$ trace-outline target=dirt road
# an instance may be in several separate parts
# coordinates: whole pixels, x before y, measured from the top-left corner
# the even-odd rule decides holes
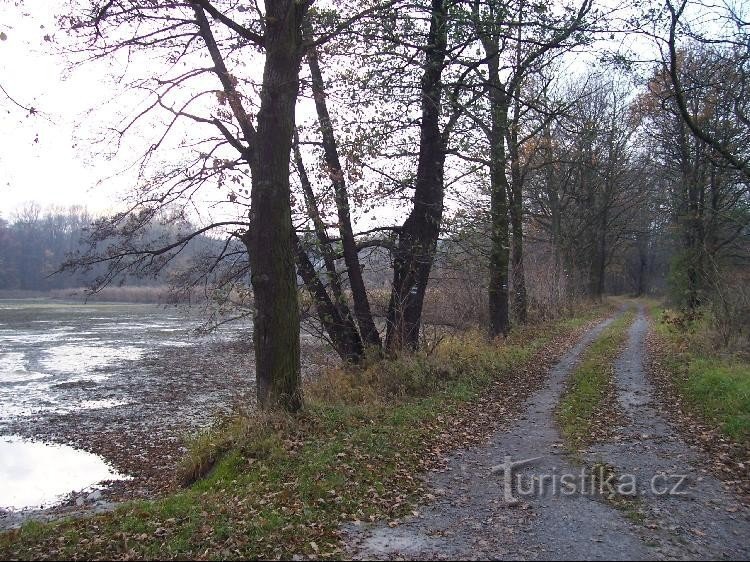
[[[448,460],[445,470],[425,476],[436,500],[399,525],[351,526],[345,530],[352,557],[363,559],[594,559],[747,559],[750,555],[750,512],[704,470],[700,453],[688,447],[660,412],[643,369],[648,322],[641,308],[629,331],[628,343],[615,364],[617,399],[625,415],[610,443],[599,444],[575,458],[565,448],[554,418],[554,410],[564,390],[566,380],[581,356],[612,319],[607,320],[590,330],[550,373],[547,386],[529,400],[525,416],[506,429],[495,434],[485,446],[457,452]],[[606,478],[590,479],[591,468],[607,464]],[[613,502],[597,493],[609,484],[617,490]],[[508,462],[521,464],[507,472]]]

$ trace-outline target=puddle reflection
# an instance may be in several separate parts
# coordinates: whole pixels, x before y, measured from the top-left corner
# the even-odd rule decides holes
[[[120,480],[126,478],[104,462],[99,456],[67,446],[28,441],[13,437],[2,437],[0,441],[0,508],[8,510],[48,507],[60,502],[68,493],[87,489],[107,480]]]

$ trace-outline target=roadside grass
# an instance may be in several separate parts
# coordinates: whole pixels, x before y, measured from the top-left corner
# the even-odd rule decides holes
[[[616,485],[607,485],[608,479],[612,482],[617,482],[618,475],[616,467],[607,463],[600,458],[599,460],[586,466],[586,469],[591,476],[594,482],[595,488],[601,498],[612,506],[619,510],[633,523],[637,525],[644,525],[646,521],[642,499],[637,496],[630,493],[626,493]]]
[[[601,415],[613,388],[613,362],[626,341],[628,329],[634,317],[633,310],[628,310],[612,322],[589,348],[585,353],[579,365],[571,375],[566,389],[557,409],[556,416],[563,436],[570,450],[575,451],[593,441],[596,435],[602,431],[601,424],[607,423],[607,419]]]
[[[705,344],[709,327],[702,317],[687,318],[660,306],[652,306],[650,311],[656,333],[663,345],[662,367],[666,368],[676,390],[690,409],[709,425],[720,430],[726,436],[738,442],[750,442],[750,362],[733,355],[719,352],[716,348]]]
[[[557,336],[572,332],[610,310],[592,307],[574,318],[522,329],[503,342],[487,342],[479,332],[447,337],[429,354],[405,355],[356,369],[333,368],[306,389],[307,408],[296,417],[278,414],[241,412],[216,422],[215,426],[195,437],[181,469],[187,488],[159,500],[130,502],[107,514],[49,523],[29,522],[20,529],[0,534],[0,558],[113,559],[133,558],[164,559],[290,558],[296,556],[340,557],[340,524],[385,519],[392,523],[411,511],[414,501],[424,493],[418,475],[452,446],[444,436],[455,431],[454,446],[469,438],[456,427],[488,386],[504,380],[517,380],[539,351]]]

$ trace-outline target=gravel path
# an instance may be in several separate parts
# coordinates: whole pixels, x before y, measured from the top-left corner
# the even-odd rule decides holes
[[[605,559],[702,558],[748,558],[750,530],[747,513],[711,478],[705,475],[692,451],[678,439],[650,401],[650,392],[643,371],[644,338],[648,323],[640,310],[625,350],[616,364],[618,399],[631,420],[627,427],[620,428],[613,443],[598,446],[585,456],[584,466],[602,460],[616,467],[616,475],[634,474],[639,490],[656,474],[665,473],[662,485],[670,482],[666,476],[677,473],[689,475],[680,489],[686,495],[662,496],[646,493],[617,507],[590,489],[590,477],[582,475],[582,465],[572,460],[565,450],[553,417],[567,378],[588,346],[613,319],[593,327],[550,373],[547,385],[529,400],[525,415],[505,430],[495,434],[486,445],[455,453],[442,471],[425,476],[436,500],[397,526],[380,525],[345,528],[351,556],[360,559]],[[497,467],[506,462],[507,454],[512,462],[529,460],[508,474]],[[560,484],[563,474],[576,486],[574,493]],[[513,482],[509,492],[505,483],[509,479]]]
[[[655,555],[663,558],[696,559],[750,559],[750,513],[718,480],[709,474],[705,467],[708,460],[684,441],[661,413],[660,408],[670,407],[654,400],[653,391],[644,371],[645,340],[648,330],[648,322],[641,308],[630,330],[627,346],[615,365],[617,392],[620,407],[626,414],[629,423],[618,432],[619,440],[593,448],[588,458],[595,461],[601,460],[613,466],[618,474],[634,474],[638,483],[638,501],[635,507],[646,531],[649,542],[655,546]],[[678,485],[677,494],[662,494],[667,489]],[[655,477],[655,485],[650,484]]]

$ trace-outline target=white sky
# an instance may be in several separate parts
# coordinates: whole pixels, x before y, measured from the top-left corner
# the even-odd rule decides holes
[[[92,146],[89,140],[98,134],[108,117],[116,116],[117,104],[109,103],[117,90],[112,76],[117,74],[113,63],[88,64],[81,68],[69,71],[67,59],[56,44],[44,41],[44,36],[50,34],[58,44],[66,42],[57,29],[54,17],[54,10],[64,5],[64,0],[22,0],[19,8],[19,0],[0,0],[0,32],[8,37],[0,42],[0,85],[20,103],[37,108],[41,114],[28,117],[23,110],[15,106],[0,91],[0,216],[7,219],[28,201],[37,201],[44,206],[84,204],[93,212],[106,212],[118,208],[121,198],[137,180],[135,170],[127,168],[128,149],[112,160],[108,160],[102,153],[106,146]]]
[[[104,127],[134,113],[144,95],[131,91],[122,95],[123,87],[115,83],[119,68],[116,62],[96,62],[73,68],[70,63],[70,56],[60,52],[66,39],[55,23],[55,11],[65,4],[65,0],[24,0],[19,7],[17,0],[0,0],[0,32],[7,37],[0,42],[0,85],[20,104],[36,108],[40,114],[32,116],[14,104],[0,90],[0,217],[8,219],[30,202],[38,202],[42,207],[83,205],[95,213],[106,213],[119,209],[130,188],[138,182],[137,170],[130,167],[152,140],[149,136],[162,127],[144,125],[135,133],[124,137],[128,145],[110,160],[104,153],[115,149],[111,143],[92,144],[91,140],[101,136]],[[205,191],[197,202],[201,215],[199,222],[227,217],[227,204],[225,192]],[[299,110],[303,117],[315,115],[310,102],[301,100]],[[170,137],[173,147],[189,134],[184,128]],[[387,223],[394,218],[395,209],[385,210]],[[368,219],[362,228],[374,226]],[[48,33],[54,41],[44,41]],[[144,67],[141,59],[137,67]],[[162,149],[162,157],[169,152]]]
[[[115,208],[118,195],[133,179],[132,173],[97,184],[111,173],[113,163],[90,158],[87,142],[81,140],[92,131],[86,120],[87,111],[104,103],[107,95],[107,71],[100,65],[67,73],[65,60],[43,37],[56,32],[52,6],[60,3],[36,0],[27,1],[22,8],[14,8],[12,0],[1,0],[0,32],[6,33],[7,39],[0,42],[0,84],[19,103],[37,108],[41,114],[28,117],[24,111],[14,105],[0,91],[0,213],[5,219],[28,201],[35,200],[45,205],[62,205],[83,204],[95,211],[106,211]]]

